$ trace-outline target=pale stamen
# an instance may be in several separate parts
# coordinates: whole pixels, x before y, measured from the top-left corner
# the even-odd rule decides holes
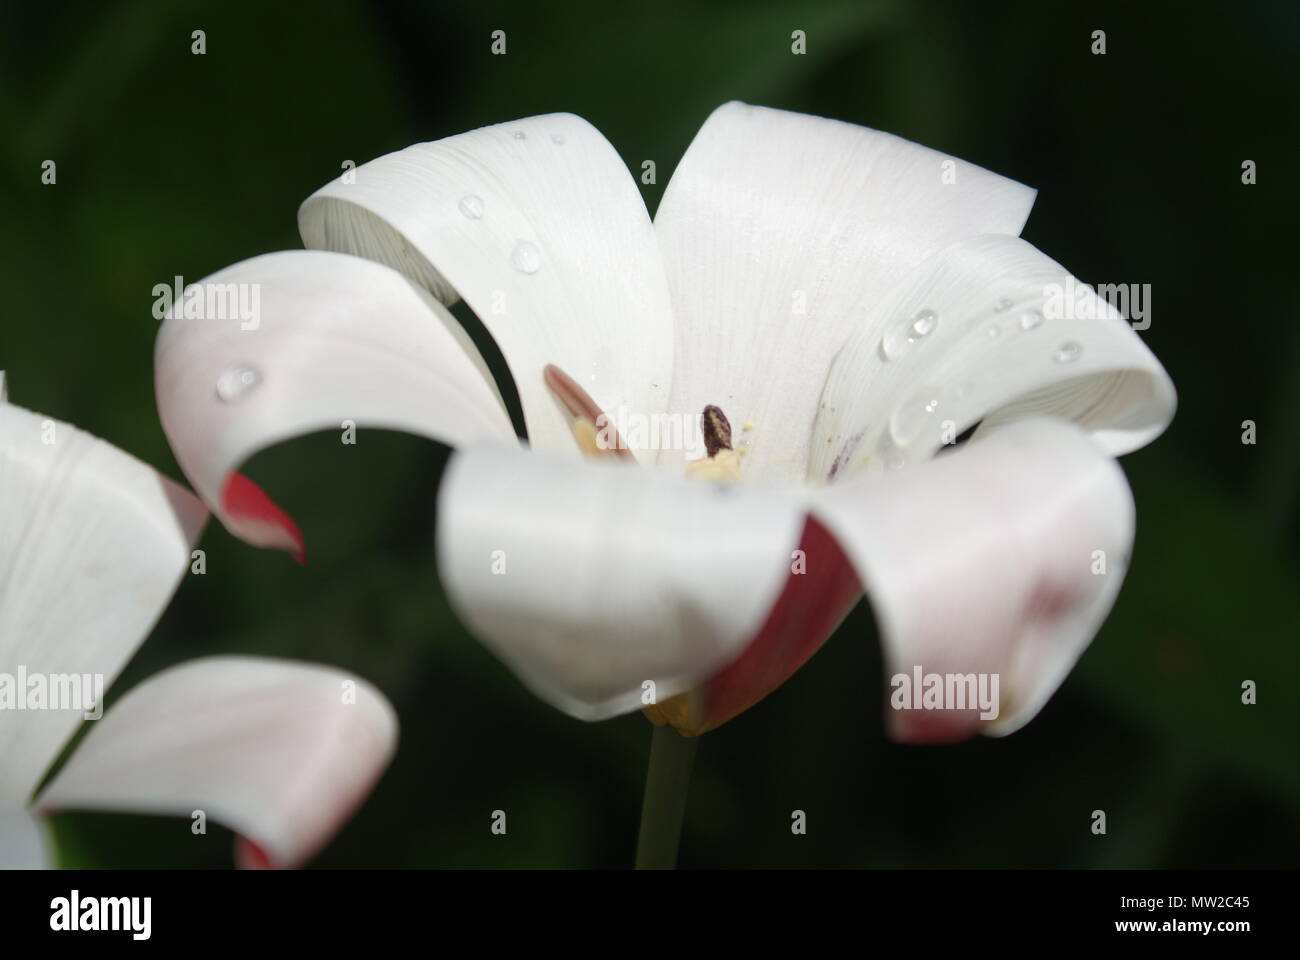
[[[550,363],[544,367],[544,382],[573,418],[573,430],[580,447],[590,454],[611,454],[635,463],[636,459],[631,450],[626,447],[613,422],[601,409],[590,395],[571,377],[556,365]]]

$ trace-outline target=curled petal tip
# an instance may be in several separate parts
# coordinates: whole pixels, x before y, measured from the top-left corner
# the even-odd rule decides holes
[[[245,837],[239,836],[236,842],[234,856],[236,868],[242,870],[269,870],[274,868],[270,856],[262,847]]]
[[[973,738],[980,732],[982,724],[977,710],[932,712],[917,709],[899,711],[889,710],[886,722],[887,736],[895,743],[913,745],[941,745],[957,743]]]
[[[221,500],[228,525],[233,533],[255,546],[276,548],[288,551],[299,564],[305,565],[307,560],[305,544],[297,523],[251,480],[241,473],[233,472],[227,479]]]

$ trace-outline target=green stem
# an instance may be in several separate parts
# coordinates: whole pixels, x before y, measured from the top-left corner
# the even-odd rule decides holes
[[[691,772],[697,747],[697,738],[682,737],[672,726],[656,726],[653,731],[635,865],[637,869],[671,869],[675,867]]]

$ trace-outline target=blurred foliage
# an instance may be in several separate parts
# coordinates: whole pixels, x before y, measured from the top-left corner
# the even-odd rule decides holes
[[[800,3],[666,0],[653,4],[323,2],[315,4],[81,1],[7,4],[0,15],[1,255],[6,291],[0,350],[14,402],[80,425],[178,477],[155,415],[152,381],[152,286],[298,243],[295,206],[342,165],[489,123],[551,110],[575,111],[603,129],[633,169],[655,158],[659,183],[644,190],[651,211],[693,132],[716,104],[736,98],[885,128],[1037,186],[1041,194],[1025,235],[1086,281],[1152,283],[1155,321],[1144,335],[1180,387],[1180,414],[1168,435],[1125,461],[1140,511],[1135,562],[1115,612],[1062,691],[1031,726],[1009,738],[927,749],[893,746],[882,737],[881,667],[869,611],[861,606],[808,667],[756,708],[703,741],[681,854],[684,866],[1279,866],[1300,862],[1300,676],[1296,493],[1300,482],[1300,324],[1285,290],[1294,277],[1298,8],[1293,4]],[[582,726],[534,700],[460,626],[447,607],[430,554],[434,497],[446,452],[412,437],[368,433],[342,457],[335,437],[307,437],[259,455],[248,469],[304,526],[312,564],[243,547],[215,523],[207,532],[208,576],[190,577],[109,700],[159,668],[203,653],[252,652],[333,662],[374,680],[398,706],[404,729],[398,758],[369,803],[317,863],[322,866],[626,866],[631,860],[649,732],[640,716]],[[191,838],[188,821],[66,813],[55,824],[71,865],[228,865],[229,834]],[[509,811],[508,837],[489,834],[490,811]],[[1090,835],[1089,813],[1108,810],[1108,837]],[[791,809],[808,811],[809,835],[790,835]],[[508,55],[489,55],[490,31],[508,31]],[[1258,706],[1240,705],[1242,680],[1259,683]],[[1257,161],[1259,185],[1240,184],[1241,160]],[[807,56],[790,55],[790,30],[807,32]],[[58,186],[40,185],[43,160],[58,161]],[[1242,420],[1258,421],[1258,445],[1240,444]],[[1090,33],[1107,30],[1108,54],[1090,55]],[[193,29],[206,30],[207,55],[190,55]]]

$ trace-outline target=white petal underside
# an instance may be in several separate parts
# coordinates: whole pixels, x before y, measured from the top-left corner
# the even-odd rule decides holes
[[[911,469],[880,475],[864,475],[823,489],[814,500],[814,512],[836,534],[864,581],[880,628],[887,677],[921,667],[925,673],[999,674],[1001,714],[983,729],[997,735],[1013,732],[1034,716],[1062,681],[1106,617],[1123,580],[1134,533],[1134,508],[1128,486],[1118,465],[1074,424],[1043,418],[1016,422],[986,439]],[[895,736],[908,740],[917,714],[891,714]]]
[[[1176,394],[1166,372],[1126,321],[1111,306],[1080,284],[1074,288],[1067,271],[1028,243],[1015,237],[988,235],[953,245],[922,264],[869,311],[868,318],[836,357],[820,403],[809,464],[809,478],[815,482],[843,479],[860,471],[886,470],[927,458],[983,417],[978,437],[1001,425],[1026,416],[1049,415],[1079,422],[1105,451],[1117,456],[1144,445],[1165,429],[1173,414]],[[1058,316],[1053,290],[1078,289],[1086,296],[1068,305],[1074,318]]]
[[[52,857],[42,824],[23,807],[0,807],[0,870],[45,869],[51,865]]]
[[[537,695],[574,716],[592,721],[640,708],[646,681],[652,681],[659,701],[688,688],[740,654],[761,623],[788,574],[805,513],[797,498],[754,489],[721,487],[619,464],[572,460],[501,448],[461,450],[451,460],[439,494],[437,548],[440,576],[455,609],[477,637],[506,662]]]
[[[220,657],[191,661],[157,674],[134,688],[98,722],[41,795],[37,805],[41,813],[70,809],[191,817],[196,810],[236,831],[266,854],[272,867],[293,867],[303,864],[328,842],[369,793],[391,757],[397,737],[397,720],[388,702],[366,682],[338,670],[308,664],[257,658]]]
[[[998,673],[1005,710],[987,726],[975,721],[961,734],[1010,732],[1033,716],[1054,691],[1103,621],[1123,578],[1133,533],[1133,504],[1119,467],[1075,426],[1059,420],[1021,421],[979,443],[899,473],[865,475],[810,493],[676,480],[614,465],[572,463],[510,450],[467,450],[454,456],[440,495],[438,554],[441,577],[459,615],[538,695],[574,716],[591,721],[640,708],[644,681],[654,681],[659,701],[708,677],[743,653],[792,574],[791,553],[809,510],[827,525],[848,554],[877,614],[888,670]],[[912,717],[899,717],[894,732],[902,739],[913,739]],[[824,558],[808,556],[806,569],[824,571]],[[1097,550],[1104,554],[1105,574],[1096,574]],[[969,715],[947,718],[964,725]]]
[[[655,220],[677,321],[672,413],[697,414],[707,404],[718,404],[736,426],[750,422],[745,475],[792,483],[805,479],[812,426],[832,357],[852,332],[868,327],[876,303],[899,280],[932,253],[962,239],[988,232],[1019,234],[1036,194],[1031,188],[892,135],[841,122],[731,102],[716,110],[701,129],[671,178]]]
[[[357,254],[394,266],[450,304],[459,294],[493,335],[516,382],[532,447],[576,454],[569,417],[543,384],[543,367],[554,363],[577,380],[611,417],[620,409],[651,417],[665,410],[670,387],[673,330],[670,304],[655,236],[637,186],[616,151],[592,125],[571,114],[553,114],[492,126],[392,153],[358,167],[354,183],[331,182],[303,203],[298,220],[305,246]]]
[[[72,704],[68,709],[0,709],[0,802],[24,803],[84,714],[73,700],[93,699],[97,674],[105,690],[148,634],[190,563],[190,553],[206,522],[207,512],[192,494],[124,452],[73,427],[10,404],[0,403],[0,673],[16,679],[20,669],[47,689],[47,703]],[[13,691],[20,698],[36,687]]]
[[[359,258],[318,251],[292,251],[261,256],[224,269],[203,281],[203,288],[257,290],[259,307],[257,320],[246,320],[233,311],[218,317],[169,316],[160,328],[155,355],[157,400],[163,426],[180,465],[195,488],[233,533],[258,546],[285,546],[281,532],[227,509],[221,495],[232,472],[261,448],[317,430],[341,430],[348,420],[359,429],[380,428],[406,431],[454,445],[489,437],[512,443],[516,439],[506,411],[482,361],[458,323],[429,294],[387,267]]]

